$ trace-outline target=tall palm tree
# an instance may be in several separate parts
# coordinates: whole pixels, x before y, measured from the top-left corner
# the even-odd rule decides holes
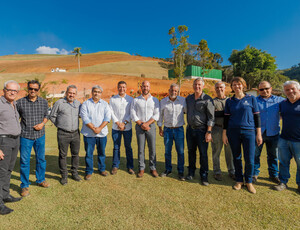
[[[73,51],[70,53],[74,53],[75,54],[75,58],[77,58],[78,62],[78,72],[80,72],[80,56],[83,54],[80,52],[81,48],[79,47],[75,47]]]

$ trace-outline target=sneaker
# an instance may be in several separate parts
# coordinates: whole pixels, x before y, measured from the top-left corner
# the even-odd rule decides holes
[[[50,186],[50,184],[48,182],[44,181],[43,182],[36,184],[39,186],[45,188],[49,188]]]
[[[277,184],[280,184],[280,180],[278,176],[276,177],[271,177],[270,175],[269,179],[273,182]]]
[[[29,189],[27,186],[26,188],[22,188],[20,196],[21,195],[22,197],[26,197],[30,195],[29,190]]]
[[[160,176],[163,177],[167,177],[170,173],[171,175],[171,171],[167,170],[166,169],[163,173],[162,172]]]
[[[182,173],[178,173],[178,177],[180,181],[184,181],[185,179],[184,174]]]
[[[255,184],[257,182],[258,176],[259,175],[254,175],[252,178],[252,183]]]
[[[68,182],[67,177],[62,177],[60,180],[61,185],[66,185]]]
[[[256,194],[256,189],[254,187],[252,183],[246,183],[247,188],[250,193],[255,194]]]
[[[83,179],[77,174],[73,174],[72,177],[72,179],[78,182],[79,182]]]
[[[189,174],[185,179],[188,180],[193,180],[193,176]]]
[[[215,174],[214,177],[214,179],[218,181],[222,181],[222,175],[220,174]]]
[[[236,183],[233,187],[234,190],[241,190],[241,189],[244,184],[243,182],[236,182]]]
[[[283,183],[280,183],[280,184],[273,186],[273,189],[277,191],[282,191],[286,189],[287,187],[287,185]]]

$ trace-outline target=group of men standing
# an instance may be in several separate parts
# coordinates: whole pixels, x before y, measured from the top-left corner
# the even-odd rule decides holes
[[[65,98],[58,100],[54,105],[49,116],[47,101],[39,96],[40,82],[33,80],[28,82],[28,95],[14,102],[20,87],[16,81],[9,81],[4,84],[3,95],[0,99],[0,214],[7,214],[14,210],[7,207],[4,203],[18,201],[22,198],[15,198],[9,194],[10,176],[15,164],[18,150],[20,150],[21,197],[29,196],[29,179],[31,150],[34,149],[36,158],[36,184],[47,189],[50,185],[45,179],[46,166],[45,153],[45,125],[49,118],[57,128],[57,138],[59,153],[59,167],[61,175],[60,183],[65,186],[68,182],[67,155],[69,145],[71,152],[71,168],[72,178],[76,181],[82,180],[78,174],[80,142],[79,120],[80,116],[83,124],[81,130],[84,140],[86,170],[84,180],[90,180],[94,171],[93,164],[93,153],[96,145],[98,157],[98,168],[100,175],[107,176],[105,161],[106,156],[105,152],[108,132],[107,125],[112,119],[113,159],[111,175],[117,174],[120,162],[120,152],[121,140],[123,135],[126,154],[128,174],[134,175],[133,154],[131,145],[132,139],[132,120],[136,123],[135,127],[138,147],[138,167],[137,178],[143,177],[145,170],[145,146],[147,141],[149,150],[149,164],[150,172],[153,177],[159,177],[156,168],[156,121],[159,128],[159,135],[164,138],[165,152],[165,170],[160,177],[168,176],[172,171],[172,147],[174,141],[177,154],[177,164],[178,176],[180,180],[192,180],[195,175],[196,167],[196,153],[198,148],[200,155],[200,178],[203,185],[208,186],[208,158],[207,153],[208,143],[212,142],[212,151],[214,178],[218,180],[222,180],[220,165],[220,154],[223,146],[222,139],[223,124],[225,103],[227,99],[225,95],[225,85],[222,81],[215,84],[215,89],[217,97],[213,99],[203,92],[205,81],[201,78],[196,78],[193,83],[194,93],[186,98],[179,96],[179,85],[171,84],[169,91],[169,95],[160,102],[150,94],[150,82],[144,81],[141,85],[141,96],[133,98],[126,94],[127,86],[126,82],[120,81],[117,86],[118,94],[112,97],[109,104],[100,98],[104,90],[97,85],[92,88],[92,97],[82,104],[76,99],[77,89],[74,84],[67,87]],[[257,99],[261,114],[263,140],[267,147],[268,162],[270,179],[279,184],[273,188],[279,191],[285,189],[289,176],[289,163],[293,156],[297,162],[297,176],[296,180],[300,192],[300,84],[291,80],[283,85],[287,100],[271,94],[272,90],[270,83],[264,81],[259,84],[259,95]],[[235,174],[230,147],[228,144],[225,148],[225,155],[229,176],[234,180]],[[184,136],[185,112],[187,116],[186,138],[188,147],[188,175],[184,178]],[[262,146],[256,148],[254,181],[258,179]],[[283,120],[283,129],[280,137],[279,113]],[[277,156],[278,144],[279,148],[280,171],[278,164]]]

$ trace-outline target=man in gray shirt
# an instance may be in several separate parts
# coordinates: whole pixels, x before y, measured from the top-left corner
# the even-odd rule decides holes
[[[79,159],[80,141],[79,124],[79,120],[80,102],[74,98],[77,96],[77,88],[74,84],[67,87],[66,93],[66,97],[57,101],[54,105],[50,115],[50,119],[57,128],[57,137],[59,153],[59,165],[61,176],[60,184],[65,185],[67,184],[68,171],[67,168],[67,156],[68,148],[70,145],[71,155],[72,156],[71,163],[71,168],[72,178],[76,181],[82,181],[78,174]]]
[[[19,121],[19,115],[16,108],[16,104],[15,99],[20,89],[20,87],[18,83],[14,81],[5,82],[3,91],[4,95],[0,99],[0,214],[5,215],[11,213],[13,210],[7,207],[4,203],[12,202],[16,202],[22,199],[20,198],[16,198],[10,195],[10,179],[12,171],[14,168],[17,157],[18,152],[20,143],[20,137],[21,129]]]
[[[212,141],[212,127],[214,124],[214,113],[215,109],[212,98],[203,92],[204,84],[204,80],[201,78],[196,78],[193,83],[194,94],[189,95],[186,99],[187,109],[187,120],[188,124],[186,134],[187,143],[188,147],[188,153],[189,163],[187,180],[192,180],[195,174],[196,166],[196,152],[198,147],[200,154],[200,174],[202,185],[207,186],[209,185],[208,180],[208,158],[207,154],[208,142]]]
[[[229,98],[225,96],[225,83],[220,81],[215,84],[215,90],[217,94],[217,97],[213,99],[215,107],[215,122],[214,126],[212,130],[212,135],[213,141],[211,144],[212,148],[213,168],[214,174],[214,178],[219,181],[223,180],[222,179],[221,171],[220,166],[220,154],[222,150],[223,146],[222,136],[223,130],[224,112],[225,106],[225,102]],[[231,150],[230,145],[225,145],[224,147],[225,153],[225,157],[229,175],[233,180],[235,177],[234,173],[235,173],[233,162],[233,159]]]

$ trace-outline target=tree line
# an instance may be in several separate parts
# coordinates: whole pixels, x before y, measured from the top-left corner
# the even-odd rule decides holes
[[[272,84],[273,88],[280,88],[285,81],[289,79],[288,76],[295,76],[296,79],[300,80],[300,65],[293,68],[288,72],[276,71],[277,67],[275,57],[265,51],[256,48],[249,45],[242,50],[233,50],[228,60],[232,65],[222,66],[223,58],[219,53],[214,53],[209,50],[207,41],[203,39],[197,44],[192,44],[188,43],[189,36],[187,35],[188,27],[184,25],[177,26],[177,31],[174,26],[169,30],[170,40],[169,40],[172,47],[172,59],[164,59],[167,61],[172,61],[172,63],[169,67],[174,69],[174,73],[179,84],[179,86],[184,79],[184,73],[186,69],[186,66],[191,65],[199,66],[208,71],[211,69],[217,69],[222,70],[223,81],[230,82],[233,77],[238,76],[242,77],[246,80],[249,89],[257,86],[263,80],[269,81]]]

